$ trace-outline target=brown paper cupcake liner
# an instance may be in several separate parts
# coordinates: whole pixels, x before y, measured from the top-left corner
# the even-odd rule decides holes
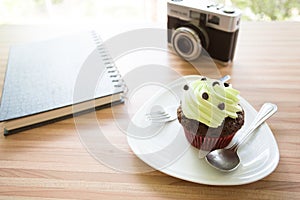
[[[197,135],[189,131],[184,128],[184,132],[187,139],[190,144],[195,147],[203,150],[210,151],[216,149],[225,148],[231,141],[235,134],[236,133],[229,134],[231,135],[216,137],[212,137]]]

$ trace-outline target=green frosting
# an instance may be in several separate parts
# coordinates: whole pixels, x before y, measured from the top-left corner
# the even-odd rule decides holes
[[[237,112],[242,111],[239,101],[238,94],[239,96],[239,91],[233,88],[230,84],[225,85],[221,82],[219,80],[206,78],[207,77],[200,77],[200,78],[184,86],[184,95],[182,101],[182,110],[184,115],[188,118],[193,119],[205,124],[210,127],[216,128],[216,127],[220,126],[226,117],[237,118]]]

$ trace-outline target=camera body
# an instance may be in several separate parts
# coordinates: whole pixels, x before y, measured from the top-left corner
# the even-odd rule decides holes
[[[241,11],[236,8],[230,7],[204,0],[169,0],[167,5],[168,11],[168,41],[172,46],[174,51],[183,58],[190,61],[197,59],[205,52],[202,48],[204,48],[213,59],[224,64],[230,63],[233,59],[239,30],[239,26],[241,15]]]

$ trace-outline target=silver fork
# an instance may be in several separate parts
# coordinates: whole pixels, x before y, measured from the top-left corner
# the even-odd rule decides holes
[[[176,119],[177,117],[177,107],[178,109],[179,105],[174,105],[166,107],[165,108],[161,106],[157,105],[153,107],[150,112],[146,114],[147,119],[152,122],[155,123],[164,123],[172,121]]]
[[[177,117],[177,109],[179,106],[180,105],[176,105],[165,107],[165,108],[161,106],[157,105],[156,105],[152,107],[150,112],[148,113],[146,113],[146,118],[150,121],[154,123],[164,123],[172,121],[176,119]],[[225,76],[220,78],[219,80],[224,83],[224,82],[228,81],[231,77],[228,75]]]

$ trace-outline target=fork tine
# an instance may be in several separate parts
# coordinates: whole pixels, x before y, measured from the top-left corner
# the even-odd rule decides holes
[[[167,117],[157,118],[150,118],[149,120],[152,122],[157,123],[161,123],[159,122],[164,123],[166,123],[164,122],[170,121],[170,116],[165,116]]]
[[[146,116],[161,116],[168,115],[168,113],[164,112],[158,112],[160,113],[156,112],[154,113],[152,112],[148,113],[147,112]]]
[[[156,124],[159,123],[165,123],[171,121],[167,119],[164,120],[151,120],[151,122]]]
[[[160,107],[161,110],[153,110],[150,112],[145,114],[147,119],[148,120],[153,122],[154,123],[163,123],[174,120],[177,117],[176,112],[174,113],[174,109],[176,111],[176,110],[178,106],[171,106],[173,107],[168,107],[164,108]]]
[[[169,115],[165,115],[163,116],[155,116],[157,117],[150,116],[146,117],[150,120],[158,120],[167,119],[171,117]]]
[[[148,113],[146,116],[149,118],[154,119],[167,118],[171,116],[166,112],[161,112],[160,114],[156,113],[155,114],[151,113]]]

